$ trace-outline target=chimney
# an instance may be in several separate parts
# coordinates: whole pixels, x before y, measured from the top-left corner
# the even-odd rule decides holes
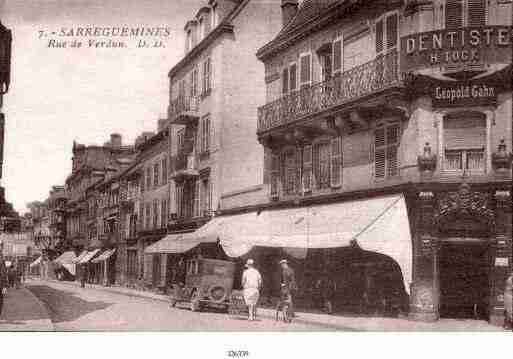
[[[282,16],[282,26],[284,27],[293,19],[296,14],[298,10],[298,0],[282,0],[281,2]]]
[[[114,133],[110,135],[110,145],[114,148],[120,148],[122,145],[122,137],[121,135],[117,133]]]

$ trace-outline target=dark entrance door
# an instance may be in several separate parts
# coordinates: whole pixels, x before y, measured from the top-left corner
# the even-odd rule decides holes
[[[157,255],[153,255],[153,269],[152,282],[152,286],[155,288],[159,286],[160,285],[161,277],[161,255],[159,254],[155,254]]]
[[[439,253],[439,274],[440,296],[440,316],[448,318],[461,318],[488,319],[489,283],[490,265],[489,246],[486,241],[467,239],[451,240],[443,241]]]

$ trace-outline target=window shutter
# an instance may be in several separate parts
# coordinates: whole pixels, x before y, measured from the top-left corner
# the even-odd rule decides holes
[[[282,93],[284,94],[288,93],[289,75],[288,77],[289,73],[288,68],[284,68],[282,72]]]
[[[392,14],[386,18],[386,31],[387,45],[387,49],[391,49],[396,47],[397,46],[398,38],[398,15],[396,14]]]
[[[206,89],[207,91],[211,90],[212,86],[212,82],[211,84],[212,78],[212,66],[210,57],[206,59],[207,73],[207,78]]]
[[[286,195],[290,195],[295,193],[296,186],[297,166],[296,152],[293,148],[288,150],[283,153],[283,163],[284,173],[282,182],[283,186],[283,190]]]
[[[272,198],[277,198],[279,195],[279,188],[280,166],[280,156],[276,154],[271,154],[271,161],[270,182],[270,194]]]
[[[343,55],[342,50],[343,52],[343,46],[342,39],[338,39],[333,42],[332,51],[333,52],[332,56],[333,60],[333,72],[334,74],[342,72],[342,63]]]
[[[397,145],[387,146],[386,158],[387,176],[394,176],[398,175],[398,147]]]
[[[303,188],[303,192],[310,192],[312,188],[312,147],[311,145],[305,145],[303,149],[303,178],[302,182]]]
[[[454,30],[463,27],[463,0],[446,0],[445,13],[445,25],[447,30]]]
[[[486,26],[486,0],[468,0],[468,26],[473,27]]]
[[[464,117],[460,118],[444,119],[444,144],[446,149],[450,150],[473,149],[484,149],[486,142],[486,122],[484,118],[478,117]]]
[[[162,184],[167,184],[168,169],[167,168],[167,158],[163,158],[165,159],[162,159]]]
[[[300,61],[300,84],[301,86],[310,84],[311,80],[311,55],[310,54],[301,56]]]
[[[331,187],[339,187],[342,183],[342,156],[341,139],[342,138],[338,137],[331,140],[331,162],[330,171]]]
[[[384,35],[383,20],[376,21],[375,28],[376,54],[379,54],[383,52],[384,48]]]
[[[382,127],[375,130],[374,152],[375,172],[375,178],[384,178],[385,176],[385,129],[386,128]]]
[[[297,88],[297,65],[295,64],[291,64],[289,68],[289,91],[295,91]]]

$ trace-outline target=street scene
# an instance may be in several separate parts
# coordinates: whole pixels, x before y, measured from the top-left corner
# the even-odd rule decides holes
[[[513,329],[512,150],[513,96],[513,2],[496,0],[274,0],[166,0],[73,2],[58,0],[45,4],[0,3],[0,331],[144,331],[449,332],[509,332]]]

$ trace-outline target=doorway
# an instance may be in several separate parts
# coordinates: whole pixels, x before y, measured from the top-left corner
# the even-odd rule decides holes
[[[490,291],[489,279],[490,271],[490,260],[489,245],[487,241],[477,239],[463,238],[461,239],[449,239],[441,242],[439,256],[440,317],[447,318],[470,319],[487,320]]]

